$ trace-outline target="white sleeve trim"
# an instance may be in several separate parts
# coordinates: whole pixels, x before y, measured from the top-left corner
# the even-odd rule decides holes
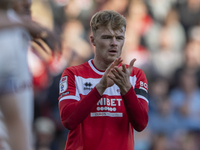
[[[148,99],[141,95],[137,95],[138,98],[140,98],[144,100],[149,104],[149,103]]]
[[[147,92],[148,92],[145,88],[141,87],[138,88],[141,89]]]
[[[66,96],[62,97],[59,101],[60,102],[63,100],[71,99],[79,101],[81,99],[76,96],[73,96],[69,95],[71,96]]]

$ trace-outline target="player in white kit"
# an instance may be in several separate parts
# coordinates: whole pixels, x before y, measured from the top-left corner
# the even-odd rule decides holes
[[[2,114],[3,114],[1,118],[5,121],[7,128],[7,132],[9,136],[9,143],[11,148],[22,150],[27,150],[31,149],[31,133],[32,129],[31,128],[33,117],[33,99],[32,82],[32,78],[28,68],[27,59],[27,55],[28,45],[30,40],[30,36],[28,32],[22,27],[13,27],[9,28],[5,28],[0,30],[0,43],[1,47],[0,54],[0,103]],[[10,9],[6,11],[8,19],[12,22],[20,21],[20,19],[14,11]],[[2,149],[9,149],[8,144],[7,146],[5,140],[2,139]],[[6,130],[4,134],[6,136]]]
[[[33,110],[34,107],[33,102],[32,75],[30,74],[27,61],[27,53],[29,45],[29,41],[31,40],[30,33],[28,32],[36,31],[40,28],[30,31],[28,25],[28,21],[25,25],[22,20],[21,15],[25,15],[27,17],[30,13],[30,0],[0,0],[0,108],[1,112],[0,119],[0,150],[32,150],[33,148],[32,132]],[[16,8],[15,12],[12,8]]]
[[[7,131],[3,130],[1,126],[1,149],[6,150],[12,149],[21,150],[32,150],[32,132],[33,108],[33,99],[32,82],[32,78],[28,68],[27,59],[27,52],[30,39],[31,39],[29,33],[22,27],[13,27],[8,28],[4,28],[0,30],[0,43],[1,47],[0,54],[0,104],[2,113],[1,122],[2,127],[5,123]],[[13,6],[19,2],[15,1],[11,1],[7,0],[6,2],[1,0],[2,11],[5,13],[5,17],[3,21],[7,19],[12,24],[17,23],[21,23],[20,17],[11,9],[6,6],[13,4]]]

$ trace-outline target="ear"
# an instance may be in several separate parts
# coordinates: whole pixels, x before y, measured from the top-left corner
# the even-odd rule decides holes
[[[93,45],[96,46],[94,36],[90,35],[90,40]]]

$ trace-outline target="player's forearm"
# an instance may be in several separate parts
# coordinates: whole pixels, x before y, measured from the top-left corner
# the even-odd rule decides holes
[[[63,124],[67,129],[71,130],[75,128],[82,122],[83,122],[94,108],[96,105],[98,101],[101,97],[98,92],[96,88],[94,88],[87,96],[82,99],[83,100],[71,102],[67,104],[67,101],[69,100],[64,100],[59,103],[59,107],[61,115],[61,119]]]
[[[132,86],[131,89],[126,94],[122,96],[122,98],[124,102],[125,108],[130,122],[136,131],[141,131],[147,126],[148,120],[148,106],[146,103],[146,106],[144,105],[146,102],[143,100],[140,101],[137,97],[133,88]]]

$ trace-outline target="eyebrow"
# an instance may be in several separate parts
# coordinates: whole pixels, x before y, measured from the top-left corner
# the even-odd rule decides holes
[[[123,39],[125,39],[125,36],[116,36]]]
[[[116,38],[120,38],[124,39],[126,38],[122,35],[117,35],[116,37],[115,35]],[[114,37],[113,35],[103,35],[100,37]]]

